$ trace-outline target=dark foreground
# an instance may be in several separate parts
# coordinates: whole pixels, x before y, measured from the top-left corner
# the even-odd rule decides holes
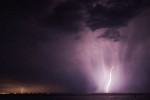
[[[150,100],[150,94],[135,94],[123,93],[124,94],[119,93],[111,94],[113,93],[109,94],[1,94],[0,96],[0,100],[17,100],[15,99],[22,100]]]

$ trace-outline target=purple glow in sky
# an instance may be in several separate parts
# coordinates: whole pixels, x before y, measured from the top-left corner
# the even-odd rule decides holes
[[[87,73],[89,77],[93,80],[93,83],[95,83],[97,88],[96,88],[95,92],[106,92],[106,88],[108,84],[110,73],[112,66],[114,67],[112,73],[112,80],[110,86],[110,91],[108,92],[118,92],[121,87],[121,84],[123,87],[123,78],[122,67],[120,57],[120,45],[124,44],[121,42],[112,42],[111,40],[101,39],[97,39],[96,36],[103,33],[105,29],[103,29],[93,32],[92,32],[88,30],[84,32],[83,33],[83,34],[86,33],[86,37],[85,35],[83,39],[81,39],[80,44],[78,44],[77,48],[78,52],[79,50],[78,55],[80,59],[83,63],[83,66],[85,66],[85,73]]]

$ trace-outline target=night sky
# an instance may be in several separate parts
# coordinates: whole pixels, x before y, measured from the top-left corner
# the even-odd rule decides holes
[[[45,92],[90,93],[105,93],[108,82],[109,74],[112,67],[112,79],[109,88],[109,92],[125,92],[129,93],[134,92],[150,92],[150,39],[150,0],[0,0],[0,47],[1,45],[0,54],[0,89],[5,91],[11,88],[23,88],[27,90],[26,88],[36,88],[34,92]],[[42,88],[41,91],[36,89],[38,88]]]

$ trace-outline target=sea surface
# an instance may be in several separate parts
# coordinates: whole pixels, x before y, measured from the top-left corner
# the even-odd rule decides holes
[[[147,93],[141,94],[42,94],[38,93],[40,94],[1,94],[0,96],[0,100],[23,100],[21,99],[26,100],[150,100],[150,94],[145,94]]]

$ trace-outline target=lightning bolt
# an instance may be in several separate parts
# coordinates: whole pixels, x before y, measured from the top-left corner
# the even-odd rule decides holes
[[[23,94],[23,88],[21,88],[21,94]]]
[[[112,75],[113,65],[110,70],[109,76],[109,80],[106,88],[106,92],[108,93],[111,82],[112,78]]]

